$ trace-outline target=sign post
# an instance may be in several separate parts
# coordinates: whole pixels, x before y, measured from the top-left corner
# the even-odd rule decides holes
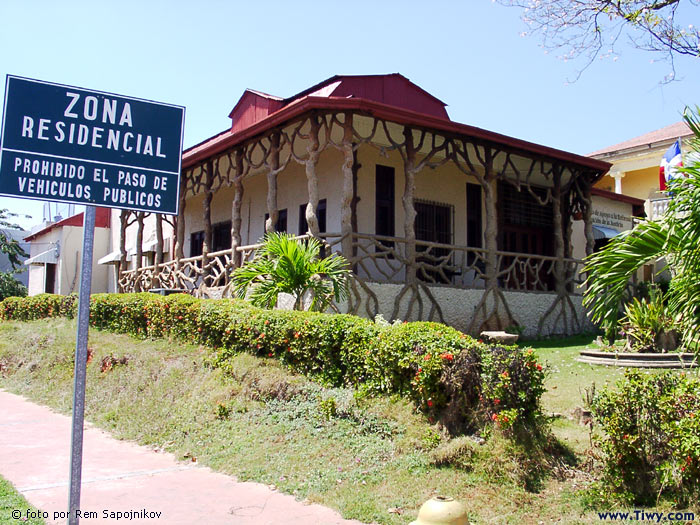
[[[71,452],[69,508],[69,525],[79,524],[80,497],[81,491],[84,415],[89,317],[95,221],[96,210],[94,206],[86,206],[84,218],[83,246],[77,327],[74,372],[74,389],[71,440]]]
[[[7,75],[0,147],[0,195],[85,205],[83,243],[75,355],[69,503],[69,525],[79,525],[80,511],[87,351],[96,206],[169,214],[177,214],[184,120],[184,107]]]

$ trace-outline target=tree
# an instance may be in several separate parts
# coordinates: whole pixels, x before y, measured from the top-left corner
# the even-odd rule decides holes
[[[601,323],[610,338],[617,330],[619,307],[630,277],[644,264],[665,257],[672,276],[668,296],[668,307],[676,322],[682,327],[684,343],[691,348],[700,349],[700,164],[696,161],[700,156],[700,108],[696,108],[695,112],[685,111],[684,118],[695,135],[690,144],[691,153],[686,156],[686,166],[679,170],[685,175],[670,182],[668,192],[672,197],[666,213],[661,220],[644,222],[630,231],[622,233],[611,240],[605,248],[589,257],[584,271],[588,273],[584,303],[590,310],[593,320]]]
[[[310,309],[321,311],[325,310],[332,300],[340,301],[347,298],[349,272],[347,262],[342,256],[335,254],[320,259],[321,244],[317,239],[297,240],[290,234],[273,232],[266,235],[262,246],[255,255],[254,259],[234,271],[232,278],[235,291],[239,297],[248,297],[255,306],[271,308],[276,305],[279,294],[284,292],[292,295],[296,298],[295,309],[299,310],[303,309],[303,298],[307,291],[311,292],[313,297]]]
[[[0,253],[5,254],[7,256],[12,268],[11,272],[0,272],[0,300],[12,296],[26,296],[27,291],[25,287],[14,278],[14,275],[22,271],[22,258],[29,257],[17,240],[12,237],[6,230],[9,229],[21,229],[19,225],[12,223],[11,220],[19,215],[0,208]]]
[[[690,11],[698,6],[698,0],[497,0],[504,5],[524,8],[522,18],[532,31],[541,35],[543,46],[549,50],[555,49],[564,51],[563,59],[582,59],[586,61],[576,78],[599,56],[616,56],[615,46],[624,34],[634,47],[659,54],[671,65],[672,71],[665,80],[673,80],[675,73],[674,59],[678,56],[700,57],[700,30],[690,22]]]

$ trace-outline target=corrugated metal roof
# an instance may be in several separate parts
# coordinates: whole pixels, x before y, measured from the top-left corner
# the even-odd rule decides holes
[[[304,96],[236,134],[230,131],[223,132],[185,151],[183,155],[182,169],[186,169],[212,156],[298,117],[302,114],[316,109],[342,111],[357,111],[405,125],[410,125],[463,136],[473,139],[489,141],[512,150],[534,154],[579,165],[603,173],[609,169],[610,164],[600,160],[533,143],[435,116],[360,98],[320,97]]]
[[[79,213],[50,225],[24,238],[27,241],[31,241],[36,238],[49,232],[56,228],[66,226],[76,226],[81,227],[83,223],[84,212]],[[96,214],[95,227],[106,228],[110,227],[110,209],[99,207],[96,210]]]

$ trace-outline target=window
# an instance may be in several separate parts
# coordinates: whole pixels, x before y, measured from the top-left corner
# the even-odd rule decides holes
[[[320,199],[318,205],[316,212],[320,232],[326,232],[326,199]],[[302,204],[299,208],[299,227],[298,231],[299,235],[303,235],[307,233],[308,229],[308,224],[305,216],[307,204]]]
[[[190,240],[190,257],[202,256],[203,252],[204,236],[204,231],[199,231],[191,233]]]
[[[231,221],[225,221],[213,225],[212,240],[212,251],[215,252],[230,249],[231,247]]]
[[[453,207],[450,205],[424,201],[416,201],[414,205],[416,210],[415,229],[416,239],[443,244],[453,244]],[[449,284],[456,270],[450,264],[451,250],[447,248],[428,248],[427,246],[418,244],[416,248],[418,252],[425,252],[429,250],[429,254],[418,256],[418,261],[430,265],[441,266],[442,272],[421,268],[418,277],[425,281],[438,283]]]
[[[287,232],[287,209],[278,210],[278,217],[277,222],[275,226],[275,231],[280,232]],[[267,212],[265,215],[265,222],[267,222],[269,215]]]
[[[395,171],[392,167],[377,165],[375,176],[375,234],[383,236],[395,237]],[[393,248],[394,243],[390,241],[379,241],[388,248]],[[377,252],[383,251],[377,245]]]
[[[482,189],[480,185],[467,183],[466,192],[467,234],[467,247],[482,248],[482,233],[483,229],[482,216]],[[477,257],[474,253],[469,252],[467,256],[467,262],[470,266]]]

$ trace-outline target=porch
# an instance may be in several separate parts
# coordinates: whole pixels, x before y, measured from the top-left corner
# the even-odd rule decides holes
[[[342,252],[345,239],[340,233],[320,233],[327,250],[343,254],[352,268],[351,293],[348,301],[338,306],[340,311],[373,317],[381,313],[387,319],[427,320],[448,323],[463,330],[475,333],[485,327],[501,328],[518,327],[530,336],[561,332],[576,332],[590,326],[580,305],[583,288],[583,260],[501,251],[490,254],[484,249],[416,240],[413,247],[405,238],[359,233],[350,234],[350,254]],[[119,284],[122,290],[148,290],[156,288],[181,289],[200,297],[216,298],[232,296],[231,274],[237,266],[251,259],[261,244],[253,244],[148,266],[122,272]],[[489,265],[495,263],[496,272],[489,271]],[[310,235],[296,237],[303,240]]]

